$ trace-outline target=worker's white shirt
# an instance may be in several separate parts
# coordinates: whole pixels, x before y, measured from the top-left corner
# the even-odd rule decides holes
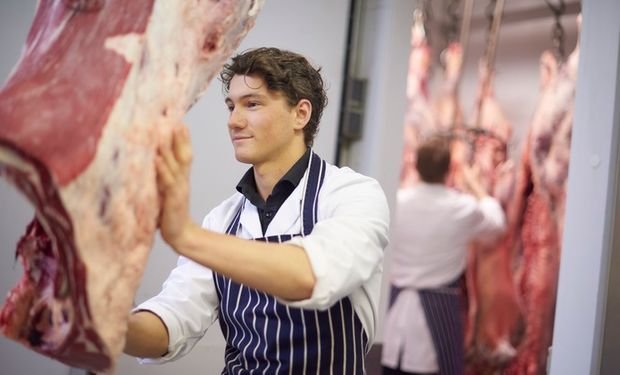
[[[318,219],[311,234],[303,238],[297,236],[288,242],[304,248],[309,258],[316,280],[313,296],[306,300],[293,302],[281,301],[291,306],[313,309],[326,309],[348,295],[370,341],[374,340],[382,270],[383,251],[388,242],[389,210],[385,195],[377,181],[357,173],[348,168],[339,168],[328,164],[324,183],[318,198]],[[159,316],[167,326],[170,338],[168,355],[158,359],[140,359],[144,363],[160,363],[176,359],[188,353],[218,316],[218,299],[216,294],[212,271],[184,257],[180,257],[177,266],[166,280],[160,293],[138,306],[135,310],[150,310]],[[300,204],[308,173],[306,169],[306,174],[275,215],[264,236],[283,234],[297,234],[301,232]],[[225,232],[243,199],[241,193],[236,193],[209,213],[203,221],[203,227],[218,232]],[[263,237],[257,209],[247,199],[241,218],[241,231],[236,236],[249,239]]]
[[[392,250],[389,270],[389,280],[392,285],[403,288],[393,305],[387,312],[383,342],[382,364],[392,368],[398,368],[400,358],[400,370],[408,372],[438,372],[438,366],[434,347],[417,290],[444,286],[458,278],[463,272],[466,266],[468,245],[472,239],[492,241],[505,230],[505,219],[503,211],[498,201],[490,197],[485,197],[478,201],[471,195],[463,194],[439,184],[429,184],[421,183],[414,188],[399,190],[397,197],[396,213],[392,230]]]

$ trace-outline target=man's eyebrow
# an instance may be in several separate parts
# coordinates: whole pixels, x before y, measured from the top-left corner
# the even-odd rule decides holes
[[[261,99],[266,98],[266,95],[262,94],[251,93],[247,94],[246,94],[239,97],[238,98],[237,100],[252,99]],[[231,103],[234,101],[233,100],[230,96],[226,96],[225,99],[225,103]]]

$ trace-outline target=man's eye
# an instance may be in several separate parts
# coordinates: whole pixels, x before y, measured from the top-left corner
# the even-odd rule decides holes
[[[231,112],[234,110],[234,106],[227,106],[228,111]]]
[[[260,104],[256,102],[248,102],[247,106],[250,108],[253,108],[258,106]]]

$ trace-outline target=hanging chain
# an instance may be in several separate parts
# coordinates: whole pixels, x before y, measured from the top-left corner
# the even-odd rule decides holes
[[[428,32],[430,27],[430,25],[432,25],[433,20],[433,16],[431,4],[430,0],[424,0],[423,2],[424,20],[425,29],[427,30],[427,36],[426,34],[427,42],[430,46],[431,45],[432,33]]]
[[[488,56],[489,52],[490,44],[490,40],[492,32],[492,28],[494,19],[494,16],[497,0],[490,0],[485,9],[485,15],[487,22],[486,45],[485,56]]]
[[[426,21],[428,22],[432,22],[433,18],[433,15],[432,8],[430,0],[424,0],[423,4],[424,12],[426,17]]]
[[[446,13],[448,17],[447,34],[447,42],[458,40],[459,36],[459,27],[461,19],[460,20],[459,10],[461,6],[461,0],[450,0],[447,4],[446,9]]]
[[[491,72],[493,71],[495,63],[495,59],[498,45],[499,35],[505,0],[490,0],[488,5],[485,11],[489,26],[487,34],[487,41],[484,55],[484,60],[486,67],[487,74],[483,74],[482,85],[482,92],[486,92],[491,80]],[[477,104],[478,108],[474,126],[476,128],[480,128],[482,108],[483,100],[478,100]]]
[[[565,58],[564,40],[565,40],[564,30],[561,21],[561,17],[564,13],[566,9],[566,5],[563,0],[559,0],[558,5],[553,5],[549,0],[545,0],[545,1],[552,12],[554,16],[554,25],[551,34],[553,46],[554,53],[559,62],[563,62]]]

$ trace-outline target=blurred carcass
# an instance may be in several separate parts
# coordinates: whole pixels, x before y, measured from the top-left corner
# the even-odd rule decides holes
[[[548,352],[552,337],[564,215],[565,202],[576,79],[579,50],[578,45],[564,64],[559,64],[551,52],[545,52],[541,58],[541,77],[542,95],[529,128],[519,167],[515,194],[508,211],[508,221],[512,235],[513,251],[517,266],[516,279],[519,294],[525,308],[526,318],[525,336],[516,358],[506,370],[506,374],[545,374]]]
[[[436,126],[435,131],[446,133],[455,128],[461,128],[463,124],[463,113],[460,101],[458,95],[458,89],[462,71],[463,56],[463,52],[460,42],[453,41],[448,44],[447,48],[442,51],[440,57],[444,68],[440,91],[433,104],[433,108],[436,118]]]
[[[501,239],[492,243],[473,243],[470,252],[467,273],[467,282],[469,309],[469,322],[466,337],[466,348],[470,362],[467,370],[471,373],[478,373],[489,364],[493,366],[505,364],[517,355],[514,346],[518,343],[522,317],[511,269],[511,251]],[[493,75],[486,60],[482,59],[479,66],[480,76],[480,85],[472,122],[474,126],[468,130],[473,133],[471,142],[472,146],[469,162],[478,169],[481,183],[487,192],[498,200],[505,210],[511,200],[514,183],[514,163],[509,159],[507,150],[512,136],[512,125],[508,120],[495,96],[493,86]]]

